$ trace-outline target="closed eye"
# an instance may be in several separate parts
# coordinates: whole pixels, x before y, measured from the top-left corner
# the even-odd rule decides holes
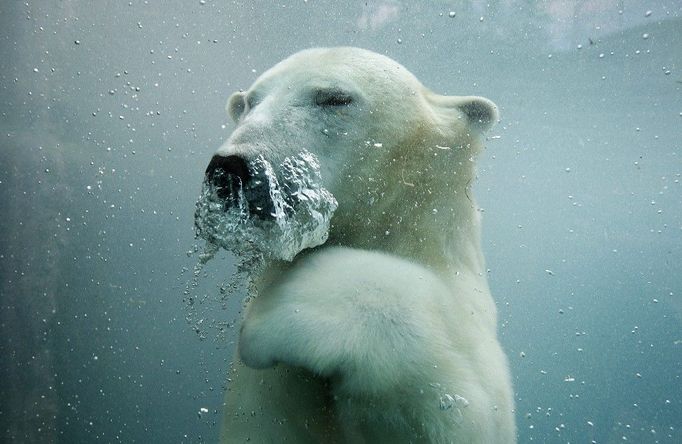
[[[347,106],[354,102],[353,96],[344,90],[336,89],[323,89],[315,91],[314,101],[315,105],[325,107],[336,107]]]

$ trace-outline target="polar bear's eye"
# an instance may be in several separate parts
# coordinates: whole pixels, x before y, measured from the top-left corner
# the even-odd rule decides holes
[[[350,105],[353,101],[353,97],[348,92],[338,89],[322,89],[316,91],[314,97],[314,101],[316,105],[324,107],[337,107]]]

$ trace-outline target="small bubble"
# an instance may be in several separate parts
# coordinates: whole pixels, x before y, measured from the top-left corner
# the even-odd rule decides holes
[[[448,15],[450,18],[454,18],[456,16],[456,12],[454,11],[450,11]]]
[[[649,38],[649,34],[648,33],[644,33],[642,36],[643,39],[647,39]]]
[[[652,11],[651,10],[647,10],[644,15],[646,16],[644,17],[648,17],[652,15]]]

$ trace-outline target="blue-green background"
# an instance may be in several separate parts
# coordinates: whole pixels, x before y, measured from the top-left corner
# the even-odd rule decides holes
[[[381,52],[401,62],[431,88],[440,93],[485,95],[498,103],[502,116],[478,161],[479,177],[475,189],[484,217],[484,243],[491,285],[499,308],[501,340],[509,356],[516,392],[519,442],[682,443],[682,7],[677,0],[633,1],[353,1],[307,0],[281,1],[7,1],[0,8],[0,442],[111,442],[216,442],[242,293],[239,289],[222,303],[220,287],[228,285],[234,261],[227,253],[210,263],[192,286],[193,208],[208,159],[233,128],[223,108],[228,96],[287,55],[310,46],[355,45]],[[201,301],[195,312],[188,311],[185,292]],[[204,320],[198,335],[184,319]]]

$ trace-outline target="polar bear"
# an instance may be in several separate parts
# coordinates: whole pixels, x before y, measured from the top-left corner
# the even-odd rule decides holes
[[[515,443],[514,400],[507,361],[496,336],[496,308],[488,287],[480,241],[480,218],[469,188],[475,175],[474,156],[481,150],[484,134],[498,119],[496,105],[482,97],[437,95],[423,86],[406,68],[386,57],[360,48],[313,48],[293,55],[262,74],[248,90],[231,95],[226,109],[238,125],[227,141],[215,154],[206,171],[206,181],[217,188],[226,208],[235,204],[235,188],[251,190],[247,197],[253,210],[247,217],[262,220],[273,216],[267,193],[257,191],[261,183],[251,165],[257,157],[276,165],[305,148],[319,160],[321,182],[338,202],[324,244],[298,252],[291,261],[272,260],[254,278],[255,295],[247,302],[238,342],[238,350],[229,377],[221,438],[222,442],[291,443]]]

